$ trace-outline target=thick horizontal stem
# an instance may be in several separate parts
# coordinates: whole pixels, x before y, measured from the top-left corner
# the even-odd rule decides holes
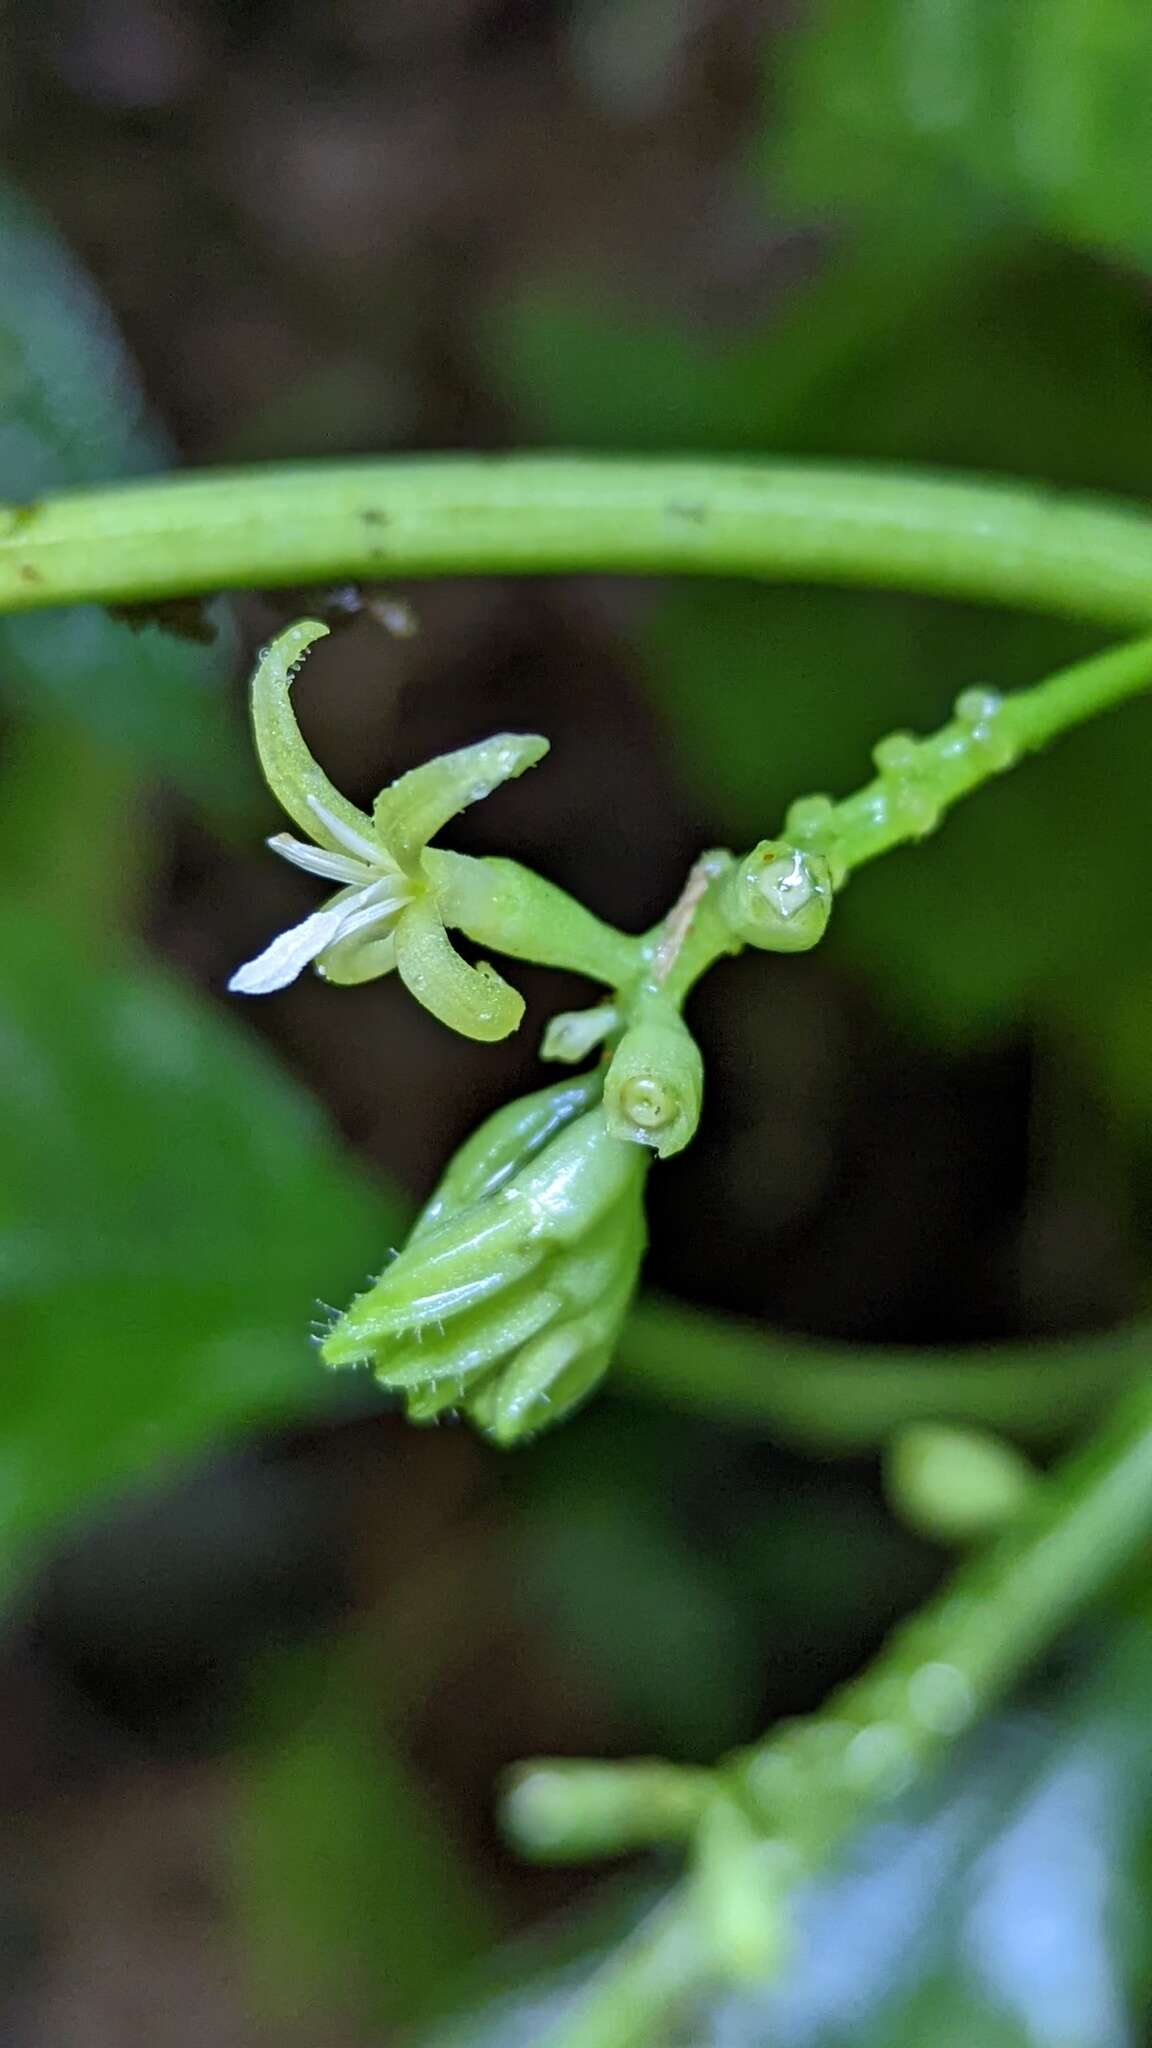
[[[1035,486],[819,464],[516,455],[393,458],[199,472],[63,494],[0,509],[0,611],[92,600],[145,601],[222,588],[279,586],[350,577],[369,580],[465,573],[670,572],[886,586],[1075,615],[1126,628],[1152,621],[1152,518],[1137,506],[1073,497]]]

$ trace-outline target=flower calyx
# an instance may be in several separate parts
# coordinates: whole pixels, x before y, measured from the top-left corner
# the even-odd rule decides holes
[[[277,937],[260,955],[233,974],[228,987],[235,993],[264,995],[289,985],[309,962],[329,982],[350,986],[396,970],[411,993],[439,1020],[467,1037],[489,1041],[505,1037],[519,1025],[524,1006],[522,997],[486,962],[473,967],[460,956],[449,939],[438,897],[438,877],[426,859],[430,840],[455,814],[542,759],[549,742],[537,735],[502,734],[437,758],[401,776],[379,794],[370,817],[335,789],[304,743],[291,703],[291,682],[309,648],[329,630],[317,620],[304,620],[288,628],[269,644],[257,663],[252,682],[252,720],[257,751],[268,787],[307,839],[282,832],[268,840],[273,850],[303,869],[341,885],[322,908]]]

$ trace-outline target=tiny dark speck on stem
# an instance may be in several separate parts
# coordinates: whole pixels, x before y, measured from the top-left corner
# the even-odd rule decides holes
[[[667,502],[666,510],[669,517],[684,523],[702,525],[706,523],[708,515],[708,508],[704,503],[697,501],[672,500]]]
[[[23,563],[19,565],[18,574],[21,581],[30,584],[41,584],[44,580],[42,572],[31,563]]]
[[[391,522],[389,515],[381,509],[374,507],[369,507],[364,510],[361,515],[364,524],[376,527],[388,526]]]
[[[35,499],[21,503],[12,504],[4,508],[8,515],[6,532],[10,537],[23,532],[39,513],[41,508],[41,499]]]

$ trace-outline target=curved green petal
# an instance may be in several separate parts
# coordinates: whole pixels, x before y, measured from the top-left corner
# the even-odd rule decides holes
[[[501,784],[520,775],[548,752],[549,742],[541,736],[503,733],[471,746],[444,754],[404,774],[380,794],[374,808],[374,829],[398,865],[410,867],[444,824],[467,806],[486,797]]]
[[[372,821],[337,790],[306,747],[291,704],[291,684],[296,671],[312,645],[330,630],[317,620],[301,620],[277,635],[262,651],[253,674],[251,689],[251,716],[256,747],[266,782],[285,811],[308,837],[328,850],[380,863],[382,857],[372,841]]]
[[[444,1024],[470,1038],[491,1042],[505,1037],[518,1027],[524,1012],[524,999],[485,962],[473,968],[456,953],[431,898],[424,895],[404,910],[396,926],[397,964],[401,979],[417,1000]]]

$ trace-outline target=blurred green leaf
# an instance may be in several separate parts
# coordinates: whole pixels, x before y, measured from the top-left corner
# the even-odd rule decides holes
[[[287,1415],[322,1398],[326,1384],[307,1342],[319,1296],[341,1300],[378,1260],[390,1233],[388,1211],[342,1167],[315,1107],[273,1069],[257,1045],[158,971],[142,967],[97,971],[39,919],[10,907],[0,912],[4,978],[0,998],[0,1335],[7,1363],[0,1443],[0,1553],[6,1578],[19,1569],[34,1541],[62,1519],[226,1434]]]
[[[94,289],[34,209],[4,185],[0,188],[0,490],[6,500],[33,503],[44,492],[144,473],[167,466],[171,454],[148,417],[142,393],[114,326]],[[0,691],[27,714],[67,715],[80,729],[113,744],[137,763],[161,770],[182,788],[220,803],[234,800],[252,784],[248,754],[222,688],[235,650],[229,612],[219,604],[201,616],[194,605],[182,609],[179,632],[148,618],[135,623],[89,606],[0,618]]]
[[[887,206],[902,189],[958,192],[986,219],[1011,213],[1040,230],[1147,265],[1152,261],[1152,219],[1145,201],[1152,158],[1152,11],[1141,0],[873,0],[822,0],[777,52],[773,80],[774,121],[764,145],[769,171],[799,204],[842,207],[858,214]]]
[[[593,1407],[537,1449],[531,1464],[510,1476],[524,1507],[511,1577],[535,1628],[545,1628],[560,1659],[572,1659],[606,1709],[632,1728],[639,1743],[683,1760],[706,1760],[737,1739],[755,1710],[763,1681],[764,1652],[758,1625],[762,1593],[733,1557],[687,1534],[687,1508],[709,1450],[697,1426],[685,1431],[678,1417],[632,1413],[615,1404]]]
[[[298,2019],[302,2003],[322,2012],[405,2018],[443,2006],[454,1978],[477,1953],[488,1929],[438,1821],[389,1741],[380,1682],[363,1639],[354,1636],[341,1646],[280,1656],[261,1671],[254,1744],[242,1769],[238,1879],[246,1951],[262,2006],[274,2017]]]
[[[596,291],[538,280],[490,306],[480,330],[486,377],[518,410],[518,436],[571,447],[718,452],[787,446],[789,435],[817,410],[841,374],[858,375],[862,363],[881,365],[898,352],[905,324],[923,322],[928,309],[952,289],[959,263],[991,264],[999,246],[994,237],[973,245],[959,222],[953,231],[934,218],[928,228],[914,211],[872,238],[865,237],[775,309],[772,326],[729,333],[690,325]]]

